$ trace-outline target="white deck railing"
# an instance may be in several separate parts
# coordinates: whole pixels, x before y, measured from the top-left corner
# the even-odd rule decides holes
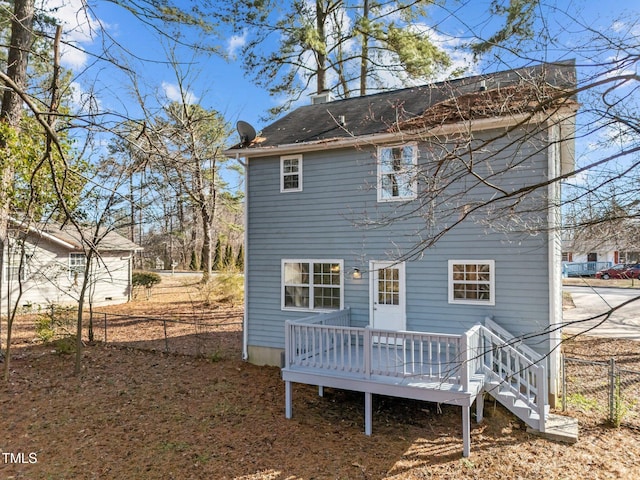
[[[466,392],[474,376],[483,375],[487,384],[490,380],[496,387],[492,394],[509,391],[514,398],[544,418],[546,401],[546,375],[544,366],[524,355],[506,341],[482,325],[476,325],[462,335],[443,334],[409,331],[387,331],[368,327],[358,328],[350,326],[350,309],[338,311],[286,322],[285,341],[285,367],[289,369],[309,369],[328,374],[344,375],[373,380],[388,377],[417,380],[421,382],[437,382],[458,385]]]
[[[473,329],[463,335],[442,334],[407,331],[391,331],[376,329],[350,327],[350,312],[349,309],[287,322],[285,338],[285,360],[287,368],[307,368],[370,378],[375,376],[390,377],[413,377],[426,382],[441,382],[460,385],[465,389],[474,374],[482,372],[481,360],[482,356],[478,354],[479,338],[477,329]]]

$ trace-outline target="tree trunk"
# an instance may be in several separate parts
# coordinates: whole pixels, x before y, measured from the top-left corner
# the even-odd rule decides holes
[[[11,36],[7,62],[7,76],[23,91],[26,85],[26,76],[28,60],[32,42],[32,30],[34,14],[34,0],[14,0],[14,14],[11,26]],[[3,289],[2,276],[4,269],[4,260],[5,249],[8,244],[8,226],[10,206],[10,198],[6,193],[13,181],[14,173],[14,167],[10,160],[0,167],[0,293]],[[17,92],[11,89],[7,88],[4,93],[2,100],[2,106],[0,110],[0,121],[6,124],[11,129],[19,133],[20,122],[22,117],[22,102]],[[0,149],[7,149],[7,143],[5,137],[0,134]],[[0,312],[3,307],[0,303]],[[11,158],[8,154],[5,158]]]
[[[78,301],[78,305],[76,331],[76,346],[74,372],[75,376],[81,374],[83,347],[82,335],[83,327],[83,313],[86,294],[90,287],[91,277],[91,264],[93,256],[93,250],[88,250],[86,258],[86,262],[84,270],[84,276]]]
[[[364,0],[363,7],[363,20],[367,30],[362,32],[361,60],[360,77],[360,95],[362,96],[366,95],[367,85],[367,70],[368,48],[368,44],[369,34],[368,30],[369,26],[368,24],[369,10],[369,4],[368,0]]]
[[[202,195],[202,213],[204,237],[203,246],[203,256],[202,258],[204,275],[203,280],[204,282],[208,281],[213,269],[213,242],[212,238],[213,224],[215,216],[216,202],[215,173],[215,155],[210,161],[211,182],[209,187],[210,206],[206,198]]]
[[[316,50],[317,62],[317,95],[323,92],[327,89],[326,82],[326,55],[325,51]],[[322,0],[316,0],[316,22],[318,37],[324,41],[326,37],[325,30],[326,12],[325,12],[322,4]]]

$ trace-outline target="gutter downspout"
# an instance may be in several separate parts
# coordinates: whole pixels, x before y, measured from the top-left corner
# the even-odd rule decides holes
[[[130,252],[127,258],[128,266],[128,275],[127,302],[131,302],[132,298],[132,291],[133,287],[132,282],[132,264],[134,253],[135,252]]]
[[[245,184],[244,189],[245,199],[244,230],[244,283],[244,302],[243,325],[242,360],[248,361],[249,357],[248,352],[248,274],[248,253],[249,249],[248,238],[248,215],[249,217],[248,204],[249,187],[248,182],[248,158],[244,164],[239,158],[239,153],[236,153],[235,160],[244,167],[245,175]]]
[[[562,323],[562,293],[561,260],[558,250],[561,224],[559,219],[561,205],[560,188],[559,182],[555,182],[548,185],[547,190],[548,199],[547,201],[549,210],[547,215],[548,227],[547,239],[548,243],[549,299],[549,352],[549,402],[552,407],[556,406],[560,392],[559,384],[560,368],[560,354],[561,330],[557,329]],[[547,126],[549,145],[547,150],[548,154],[548,178],[555,178],[561,174],[561,167],[560,128],[557,122]]]

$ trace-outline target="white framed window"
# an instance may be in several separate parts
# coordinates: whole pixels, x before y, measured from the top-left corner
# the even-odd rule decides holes
[[[280,160],[281,182],[281,192],[293,192],[302,191],[302,155],[293,155],[289,156],[283,156]]]
[[[26,254],[21,258],[20,253],[14,253],[5,258],[5,279],[9,282],[24,282],[30,277],[30,265],[31,255]]]
[[[86,263],[86,255],[83,253],[69,253],[69,278],[74,281],[84,276],[84,274]]]
[[[378,201],[393,201],[414,199],[417,195],[417,163],[418,149],[415,143],[395,146],[378,147],[377,155]]]
[[[495,264],[494,260],[449,260],[448,265],[448,277],[449,303],[456,304],[489,305],[495,305]]]
[[[286,310],[318,310],[322,311],[331,310],[339,310],[343,308],[344,293],[343,288],[343,260],[310,260],[282,259],[282,296],[281,309]]]

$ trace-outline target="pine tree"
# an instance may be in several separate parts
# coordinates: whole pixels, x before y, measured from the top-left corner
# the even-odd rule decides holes
[[[222,266],[222,247],[221,240],[222,239],[218,238],[216,243],[214,255],[213,265],[213,269],[216,270],[220,270]]]
[[[236,258],[236,264],[235,262],[236,267],[239,271],[243,271],[244,269],[244,249],[242,243],[239,247],[238,252]]]
[[[227,244],[225,249],[224,262],[224,267],[226,268],[230,268],[234,266],[233,252],[231,244]]]

